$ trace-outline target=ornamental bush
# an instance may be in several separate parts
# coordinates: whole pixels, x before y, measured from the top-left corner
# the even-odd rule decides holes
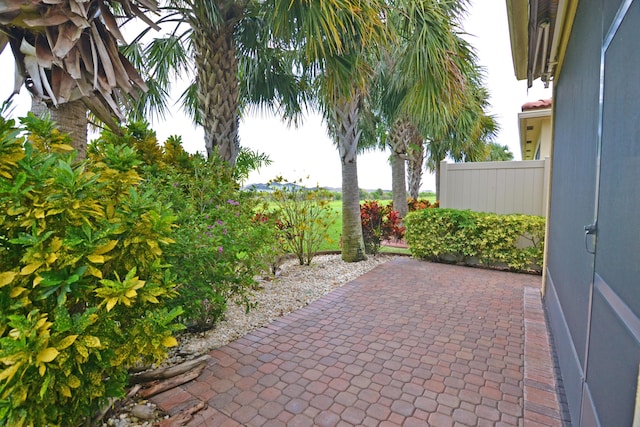
[[[106,148],[100,161],[76,161],[67,137],[58,132],[49,121],[41,120],[30,114],[23,122],[24,129],[16,127],[15,122],[0,117],[0,425],[75,425],[88,421],[109,398],[123,396],[127,380],[127,368],[135,364],[161,361],[167,348],[178,344],[171,334],[181,327],[174,321],[181,313],[179,308],[168,309],[165,304],[175,294],[175,278],[168,268],[164,252],[172,240],[175,216],[151,194],[140,190],[139,159],[131,148],[122,146]]]
[[[289,183],[280,178],[269,183],[273,190],[269,195],[268,199],[275,208],[271,214],[275,219],[286,252],[292,253],[297,257],[300,265],[309,265],[323,243],[329,240],[328,228],[335,222],[332,208],[329,203],[332,199],[332,193],[317,187],[313,189],[308,189],[300,185],[301,180],[296,183]]]
[[[364,202],[361,206],[361,217],[364,243],[366,253],[376,255],[379,251],[382,241],[392,239],[401,239],[404,237],[405,227],[401,225],[401,219],[397,211],[394,211],[390,204],[383,205],[374,200]]]
[[[251,192],[240,191],[228,164],[215,156],[208,160],[199,155],[190,157],[189,162],[178,167],[170,166],[168,161],[160,172],[153,165],[145,168],[143,188],[152,192],[160,203],[173,209],[177,217],[176,222],[177,227],[173,234],[174,243],[165,253],[179,284],[177,288],[178,296],[169,303],[173,306],[180,306],[185,310],[180,320],[191,330],[199,331],[210,329],[223,317],[229,301],[243,304],[248,311],[252,306],[251,294],[258,286],[255,277],[267,269],[266,260],[275,238],[272,224],[256,221],[257,196]]]
[[[432,203],[427,199],[420,199],[408,198],[407,200],[408,204],[408,208],[409,212],[425,209],[434,208],[439,208],[439,200]]]
[[[427,209],[409,213],[405,219],[407,228],[406,239],[413,256],[417,258],[448,262],[465,262],[473,265],[477,264],[493,267],[508,268],[514,271],[540,271],[543,260],[545,221],[544,217],[523,215],[502,215],[474,212],[467,210],[441,209]]]

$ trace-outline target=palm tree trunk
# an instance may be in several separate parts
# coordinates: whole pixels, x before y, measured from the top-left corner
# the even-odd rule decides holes
[[[77,160],[86,158],[88,118],[87,115],[87,108],[82,100],[78,100],[69,102],[50,108],[42,101],[32,98],[31,112],[38,117],[42,118],[45,114],[49,114],[51,120],[55,122],[58,129],[63,133],[68,134],[71,138],[71,144],[77,152]]]
[[[347,262],[358,262],[366,259],[362,229],[359,198],[359,189],[357,173],[357,146],[360,135],[358,128],[359,102],[359,96],[354,96],[353,99],[342,102],[334,106],[332,119],[340,157],[342,170],[342,259]]]
[[[400,217],[404,218],[408,212],[407,193],[406,189],[405,172],[405,156],[393,152],[391,156],[392,178],[392,188],[393,208],[398,212]]]
[[[406,169],[405,162],[407,158],[407,148],[413,132],[413,127],[407,118],[395,120],[388,140],[391,151],[392,181],[392,194],[394,210],[398,211],[401,218],[405,217],[408,211],[406,184]]]
[[[440,199],[440,170],[441,172],[440,162],[435,163],[435,174],[436,194],[436,200],[439,201]]]
[[[420,140],[418,144],[411,144],[408,150],[408,154],[409,158],[408,163],[408,177],[409,197],[418,200],[420,189],[422,182],[424,158],[424,146]]]
[[[217,30],[194,25],[194,44],[196,52],[197,82],[199,89],[199,109],[201,125],[204,129],[206,150],[209,157],[216,154],[233,166],[236,160],[239,150],[239,138],[238,134],[239,122],[239,84],[237,75],[238,67],[235,42],[233,36],[234,22],[229,22]]]

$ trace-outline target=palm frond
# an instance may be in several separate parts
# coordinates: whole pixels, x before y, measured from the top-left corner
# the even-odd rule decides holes
[[[139,18],[151,26],[155,25],[142,10],[157,10],[157,2],[153,0],[115,0],[108,3],[104,0],[96,0],[90,3],[78,0],[71,0],[63,2],[3,2],[0,6],[0,32],[7,35],[21,77],[34,96],[54,105],[62,104],[80,99],[102,120],[115,127],[114,117],[120,119],[124,117],[120,107],[120,92],[136,97],[136,92],[148,90],[145,82],[131,64],[118,49],[119,42],[124,42],[118,23],[109,5],[118,5],[126,16]]]

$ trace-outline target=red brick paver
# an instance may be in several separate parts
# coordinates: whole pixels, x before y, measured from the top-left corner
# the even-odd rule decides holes
[[[544,318],[539,303],[540,277],[422,262],[408,258],[398,258],[384,264],[315,302],[212,352],[213,361],[196,381],[153,398],[160,408],[173,415],[194,402],[206,401],[208,408],[196,414],[190,425],[295,426],[470,426],[535,425],[543,414],[539,407],[557,409],[552,367],[540,378],[538,363],[548,364],[549,350],[537,345],[545,339]],[[531,377],[525,376],[525,326],[538,334],[531,362],[526,361]],[[537,317],[525,323],[525,306]],[[529,423],[526,419],[529,411],[535,416]]]

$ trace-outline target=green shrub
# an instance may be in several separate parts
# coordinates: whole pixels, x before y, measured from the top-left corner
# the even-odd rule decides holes
[[[136,171],[139,161],[129,147],[114,147],[106,152],[101,162],[76,162],[73,153],[69,154],[68,138],[58,132],[47,122],[30,115],[23,122],[27,130],[25,138],[21,138],[13,120],[0,119],[0,425],[75,425],[90,418],[109,398],[123,395],[127,381],[127,368],[135,364],[162,360],[168,347],[178,344],[171,334],[180,328],[174,321],[180,314],[180,309],[168,310],[165,301],[175,295],[175,281],[166,264],[163,251],[171,241],[175,217],[150,194],[141,192],[131,185],[141,180]]]
[[[361,217],[364,243],[366,253],[374,255],[378,254],[382,240],[397,239],[402,239],[404,236],[405,228],[401,224],[401,219],[397,211],[394,211],[391,204],[381,205],[376,200],[364,202],[361,206]]]
[[[283,263],[287,257],[285,236],[281,229],[281,223],[275,215],[266,211],[267,207],[265,205],[262,210],[256,213],[253,220],[257,226],[263,226],[264,239],[263,240],[264,245],[263,256],[263,263],[267,266],[270,273],[275,276]]]
[[[285,182],[285,185],[274,186],[274,190],[268,197],[275,209],[272,215],[276,217],[277,225],[281,231],[286,251],[294,254],[298,259],[300,265],[309,265],[323,243],[329,239],[327,231],[334,221],[333,211],[329,203],[332,199],[331,193],[316,187],[312,191],[297,184]],[[279,179],[269,184],[282,183],[284,179]]]
[[[167,258],[178,281],[178,295],[170,304],[184,308],[183,322],[190,330],[204,330],[212,328],[226,310],[228,301],[234,300],[245,305],[247,310],[251,307],[250,294],[257,286],[255,277],[267,268],[265,261],[275,235],[272,226],[255,220],[257,198],[254,193],[239,191],[228,164],[216,157],[207,160],[200,156],[192,156],[187,169],[167,166],[159,173],[152,167],[146,169],[143,187],[153,192],[158,201],[172,208],[177,214],[177,228],[174,233],[175,244],[167,249]]]
[[[413,256],[423,259],[452,262],[466,262],[470,264],[478,264],[494,267],[506,267],[515,271],[539,271],[542,265],[545,227],[544,217],[521,215],[502,215],[474,212],[466,210],[442,209],[426,209],[409,213],[404,220],[407,228],[406,239]]]

